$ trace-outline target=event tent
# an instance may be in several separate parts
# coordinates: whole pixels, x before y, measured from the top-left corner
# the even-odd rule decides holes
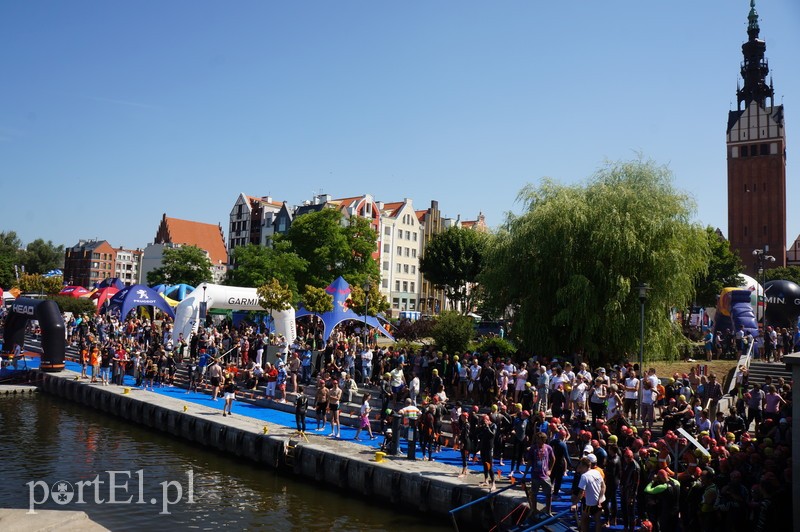
[[[107,278],[102,281],[96,285],[96,289],[100,289],[108,287],[113,287],[121,290],[125,288],[125,283],[118,278]]]
[[[135,308],[140,306],[157,307],[174,319],[175,315],[172,309],[160,294],[145,285],[137,284],[121,290],[112,297],[110,306],[112,312],[119,311],[120,319],[125,319],[130,311]]]
[[[115,294],[119,292],[119,289],[112,287],[107,287],[96,290],[90,297],[90,299],[95,300],[98,310],[104,305],[106,301],[110,301]]]
[[[58,295],[74,297],[75,298],[88,297],[91,295],[91,291],[81,286],[66,286],[60,291]]]
[[[322,319],[324,327],[324,334],[323,338],[326,343],[336,326],[344,321],[351,320],[363,323],[365,319],[364,315],[359,315],[349,308],[347,300],[351,291],[350,285],[340,276],[326,288],[326,292],[333,296],[333,310],[322,314],[314,313],[309,311],[301,306],[296,313],[296,318],[313,315],[317,316]],[[382,334],[392,340],[395,340],[391,335],[381,324],[376,317],[370,316],[366,316],[367,325],[376,329]]]

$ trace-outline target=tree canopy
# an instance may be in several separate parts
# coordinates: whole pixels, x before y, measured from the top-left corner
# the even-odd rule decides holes
[[[355,216],[345,220],[339,210],[326,208],[316,212],[306,214],[295,218],[286,235],[277,239],[279,241],[283,238],[291,244],[290,250],[307,262],[307,268],[296,273],[297,286],[311,285],[318,287],[325,287],[338,277],[343,276],[352,284],[360,285],[366,278],[379,278],[379,269],[372,256],[376,249],[377,236],[367,219]]]
[[[462,312],[466,314],[471,309],[477,292],[470,289],[471,285],[476,282],[482,269],[484,252],[487,238],[485,234],[469,229],[452,227],[441,233],[434,235],[427,244],[420,259],[420,270],[435,287],[444,291],[447,298],[460,304]]]
[[[287,310],[291,305],[292,297],[292,293],[287,286],[282,284],[279,280],[273,278],[268,282],[257,288],[257,293],[259,297],[259,303],[261,307],[269,311],[270,315],[275,311],[280,311]]]
[[[723,288],[731,286],[738,286],[739,282],[736,276],[744,270],[739,257],[730,249],[730,243],[726,240],[713,227],[706,227],[706,235],[708,239],[710,255],[708,274],[697,279],[696,286],[696,303],[702,306],[711,307],[716,305],[717,299]]]
[[[178,284],[183,283],[193,286],[198,286],[205,282],[211,282],[213,278],[211,262],[205,252],[196,246],[185,245],[183,246],[164,249],[161,266],[147,273],[147,283],[152,286],[158,284]]]
[[[300,257],[291,250],[291,243],[284,241],[279,241],[271,248],[250,244],[234,248],[233,253],[235,268],[229,271],[227,283],[232,286],[253,287],[262,286],[272,279],[277,279],[291,290],[293,302],[299,297],[297,279],[299,274],[305,271],[308,266],[308,261]]]
[[[670,321],[669,312],[675,306],[683,308],[693,299],[695,281],[708,272],[709,242],[705,229],[691,222],[695,204],[688,195],[673,188],[670,170],[639,158],[631,162],[609,163],[583,185],[560,185],[546,178],[539,187],[527,186],[518,194],[525,211],[519,216],[509,215],[504,226],[491,241],[482,280],[486,294],[499,309],[509,305],[516,310],[514,332],[534,354],[562,355],[582,352],[590,359],[631,357],[638,351],[640,310],[637,287],[641,283],[649,283],[645,322],[645,355],[674,357],[682,340],[679,329]]]
[[[26,272],[32,274],[44,274],[51,270],[58,268],[63,268],[65,258],[64,245],[55,246],[50,240],[46,242],[41,238],[35,240],[27,245],[25,251],[21,253],[21,261],[25,266]]]
[[[15,231],[2,231],[0,234],[0,287],[10,288],[15,282],[16,278],[14,267],[19,262],[22,244]]]

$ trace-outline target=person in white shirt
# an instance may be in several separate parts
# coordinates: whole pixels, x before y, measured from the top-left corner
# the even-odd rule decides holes
[[[636,375],[635,370],[630,370],[628,376],[624,381],[624,389],[623,412],[626,417],[633,423],[635,423],[637,418],[637,406],[640,382]]]
[[[588,532],[590,518],[595,518],[596,532],[601,532],[602,528],[601,516],[602,510],[602,505],[605,500],[605,492],[606,486],[602,475],[597,468],[597,457],[593,454],[589,454],[581,458],[575,473],[582,473],[578,486],[578,492],[573,495],[571,509],[574,513],[581,498],[585,499],[586,507],[581,516],[580,528],[581,532]]]
[[[587,386],[582,376],[580,375],[576,375],[575,380],[569,395],[569,408],[573,411],[580,409],[586,409],[586,394]]]

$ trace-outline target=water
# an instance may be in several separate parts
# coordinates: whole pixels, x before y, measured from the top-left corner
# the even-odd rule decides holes
[[[36,509],[84,510],[93,520],[112,530],[131,530],[151,526],[176,530],[316,530],[356,531],[413,530],[420,532],[449,530],[448,522],[363,497],[356,493],[344,494],[264,468],[252,462],[228,456],[115,418],[107,414],[41,394],[0,398],[0,459],[2,466],[0,489],[0,507],[29,509],[32,491]],[[79,483],[97,479],[103,484],[85,484],[82,490],[83,505],[78,502]],[[61,505],[53,501],[60,494],[65,501],[71,495],[71,502]],[[114,478],[115,489],[111,490],[109,471],[119,471]],[[130,503],[109,504],[111,497],[117,502],[130,499]],[[193,503],[189,502],[190,489],[193,495]]]

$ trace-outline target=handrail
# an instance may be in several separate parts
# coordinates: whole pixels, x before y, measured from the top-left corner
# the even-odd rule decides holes
[[[455,515],[458,512],[479,503],[487,501],[507,490],[512,488],[517,484],[515,483],[491,492],[484,496],[456,508],[450,510],[449,513],[456,531],[460,531],[458,525]],[[516,483],[520,483],[525,481],[524,477]]]
[[[531,527],[523,530],[522,532],[530,532],[539,529],[560,519],[566,515],[571,513],[571,509],[566,509],[546,519],[535,524]]]

